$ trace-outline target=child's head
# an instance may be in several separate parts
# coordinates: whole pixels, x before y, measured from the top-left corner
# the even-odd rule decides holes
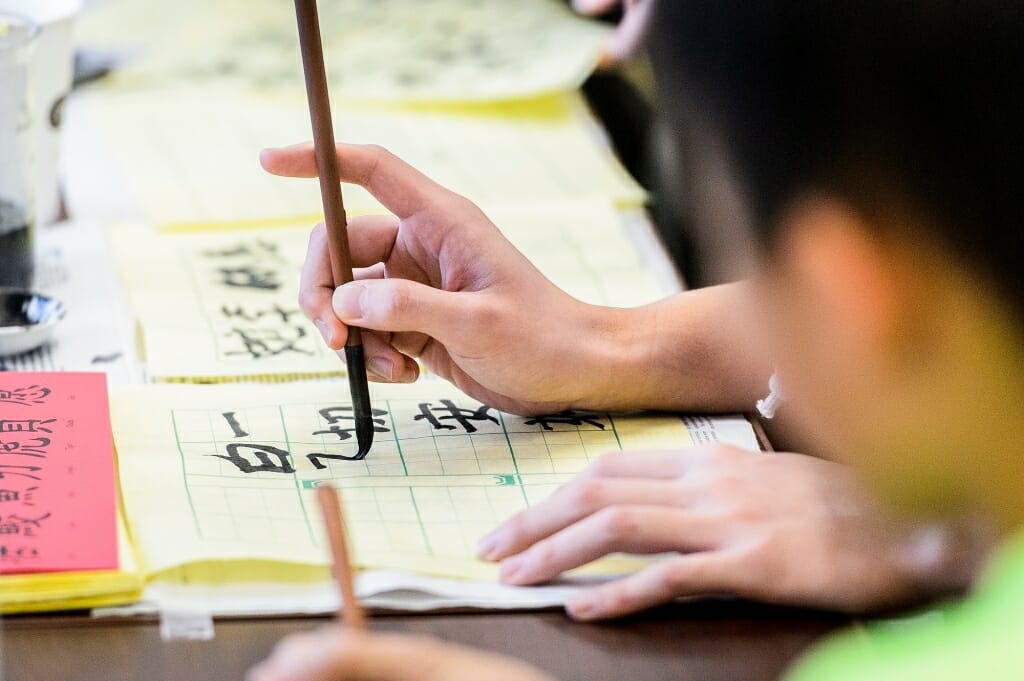
[[[817,0],[663,0],[654,17],[651,51],[665,114],[695,116],[721,136],[766,244],[763,309],[772,317],[773,346],[786,398],[805,430],[868,473],[897,500],[927,510],[945,509],[995,494],[1000,478],[985,479],[980,448],[995,457],[1024,426],[1024,268],[1020,262],[1023,192],[1020,186],[1024,49],[1024,15],[1018,2],[932,0],[832,2]],[[1022,465],[1024,454],[983,464],[995,468]]]

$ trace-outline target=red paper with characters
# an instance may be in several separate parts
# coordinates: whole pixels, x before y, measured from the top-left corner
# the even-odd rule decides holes
[[[101,373],[23,372],[0,372],[0,573],[20,573],[118,569],[115,462],[105,375]]]

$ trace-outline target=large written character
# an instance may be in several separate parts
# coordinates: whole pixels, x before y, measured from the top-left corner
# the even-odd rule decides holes
[[[314,231],[302,302],[332,348],[344,343],[345,323],[379,331],[366,350],[377,380],[412,381],[419,375],[413,357],[484,403],[524,415],[578,409],[736,410],[751,407],[775,373],[783,395],[780,422],[813,452],[851,465],[795,454],[754,454],[712,445],[688,452],[625,453],[607,457],[574,482],[481,540],[481,557],[501,562],[502,580],[512,584],[541,583],[596,556],[615,551],[675,552],[644,571],[575,596],[566,609],[577,620],[613,617],[689,594],[730,592],[746,598],[859,612],[920,601],[974,584],[974,593],[936,616],[835,641],[796,665],[790,679],[1024,679],[1024,455],[1024,313],[1019,186],[1023,12],[1010,2],[717,2],[660,2],[650,44],[662,107],[677,130],[694,119],[719,136],[762,238],[760,270],[747,282],[690,292],[644,308],[621,310],[582,305],[551,285],[503,237],[477,208],[376,147],[339,146],[344,180],[365,185],[394,215],[352,221],[353,258],[372,275],[334,291],[325,270],[322,232]],[[422,678],[426,668],[438,679],[543,679],[544,673],[511,660],[403,636],[346,635],[327,629],[286,643],[251,675],[254,680]],[[980,579],[975,568],[982,551],[937,520],[968,515],[981,519],[999,543]],[[263,165],[280,175],[316,175],[308,146],[266,152]]]

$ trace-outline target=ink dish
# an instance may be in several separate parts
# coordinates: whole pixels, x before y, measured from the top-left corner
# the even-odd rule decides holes
[[[8,356],[20,354],[36,349],[50,340],[57,325],[64,317],[66,312],[62,303],[54,299],[25,289],[15,288],[0,288],[0,356]]]

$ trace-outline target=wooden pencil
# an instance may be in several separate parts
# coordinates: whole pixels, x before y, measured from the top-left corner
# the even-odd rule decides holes
[[[329,484],[322,484],[317,486],[317,498],[320,508],[331,551],[334,577],[338,586],[342,601],[338,618],[347,626],[355,630],[365,630],[366,626],[365,614],[355,593],[354,584],[354,574],[349,555],[346,526],[339,496],[335,488]]]

